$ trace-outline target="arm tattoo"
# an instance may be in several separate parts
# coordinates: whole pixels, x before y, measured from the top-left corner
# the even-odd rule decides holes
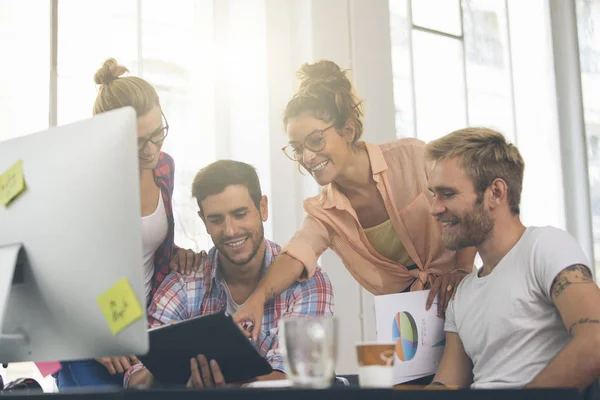
[[[600,324],[600,320],[597,319],[583,318],[578,321],[573,323],[569,328],[569,334],[572,334],[573,329],[577,326],[579,325],[588,324]]]
[[[571,285],[576,284],[583,284],[594,283],[594,281],[591,272],[588,267],[580,264],[576,264],[568,267],[561,271],[554,280],[551,286],[551,294],[553,299],[555,299],[562,294],[565,289]]]

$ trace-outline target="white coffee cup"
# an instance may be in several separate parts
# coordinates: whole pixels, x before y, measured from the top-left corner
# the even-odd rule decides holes
[[[391,388],[394,383],[394,370],[395,348],[395,343],[391,342],[375,342],[371,343],[360,343],[356,345],[358,363],[359,383],[361,387]]]

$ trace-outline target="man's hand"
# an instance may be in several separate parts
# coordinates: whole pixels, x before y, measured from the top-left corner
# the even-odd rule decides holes
[[[103,365],[108,371],[111,375],[120,374],[126,372],[131,366],[136,364],[140,362],[137,357],[132,355],[132,356],[111,357],[97,358],[96,361]]]
[[[130,388],[138,387],[142,388],[146,387],[151,387],[154,382],[154,377],[147,368],[142,368],[131,375],[128,382],[127,387]]]
[[[188,388],[210,388],[232,386],[226,384],[225,380],[218,364],[215,360],[208,361],[204,355],[201,354],[196,357],[191,359],[190,360],[191,375],[186,386]]]
[[[258,337],[261,330],[264,311],[264,305],[265,301],[255,293],[247,300],[233,316],[234,322],[236,322],[243,332],[255,342],[258,340]]]
[[[456,289],[461,280],[468,274],[466,271],[456,270],[448,274],[442,275],[436,278],[431,288],[426,304],[426,310],[429,310],[437,294],[439,293],[437,316],[443,318],[450,299],[454,298],[456,291]]]
[[[203,258],[206,254],[203,250],[199,253],[196,253],[192,250],[185,249],[179,248],[172,258],[170,264],[170,268],[174,271],[182,274],[189,275],[193,272],[198,271]]]

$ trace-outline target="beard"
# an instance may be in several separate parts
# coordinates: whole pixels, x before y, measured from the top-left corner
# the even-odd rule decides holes
[[[224,243],[232,238],[221,238],[215,246],[221,255],[222,255],[230,262],[235,265],[244,265],[251,261],[257,253],[261,245],[264,238],[264,228],[261,222],[258,229],[251,232],[249,236],[246,240],[251,242],[252,246],[251,250],[248,256],[241,258],[233,256],[230,252],[228,246]]]
[[[494,227],[494,220],[488,211],[484,209],[483,202],[478,201],[470,213],[466,213],[461,217],[454,215],[450,218],[446,218],[457,222],[458,228],[452,232],[446,232],[442,231],[442,240],[447,249],[452,250],[457,250],[468,247],[480,246],[484,241],[488,239]]]

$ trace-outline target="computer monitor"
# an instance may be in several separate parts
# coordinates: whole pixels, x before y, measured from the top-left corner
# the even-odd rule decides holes
[[[135,112],[130,106],[99,115],[87,120],[0,142],[0,175],[20,159],[27,189],[6,207],[0,205],[0,248],[9,249],[15,244],[22,244],[27,259],[22,282],[11,285],[1,328],[0,362],[71,360],[116,355],[145,354],[148,349],[146,306],[142,277],[141,213]],[[143,312],[141,317],[117,334],[113,334],[97,301],[99,297],[123,278],[127,279]],[[13,265],[0,256],[0,275],[12,271]],[[8,294],[1,291],[0,298]]]

